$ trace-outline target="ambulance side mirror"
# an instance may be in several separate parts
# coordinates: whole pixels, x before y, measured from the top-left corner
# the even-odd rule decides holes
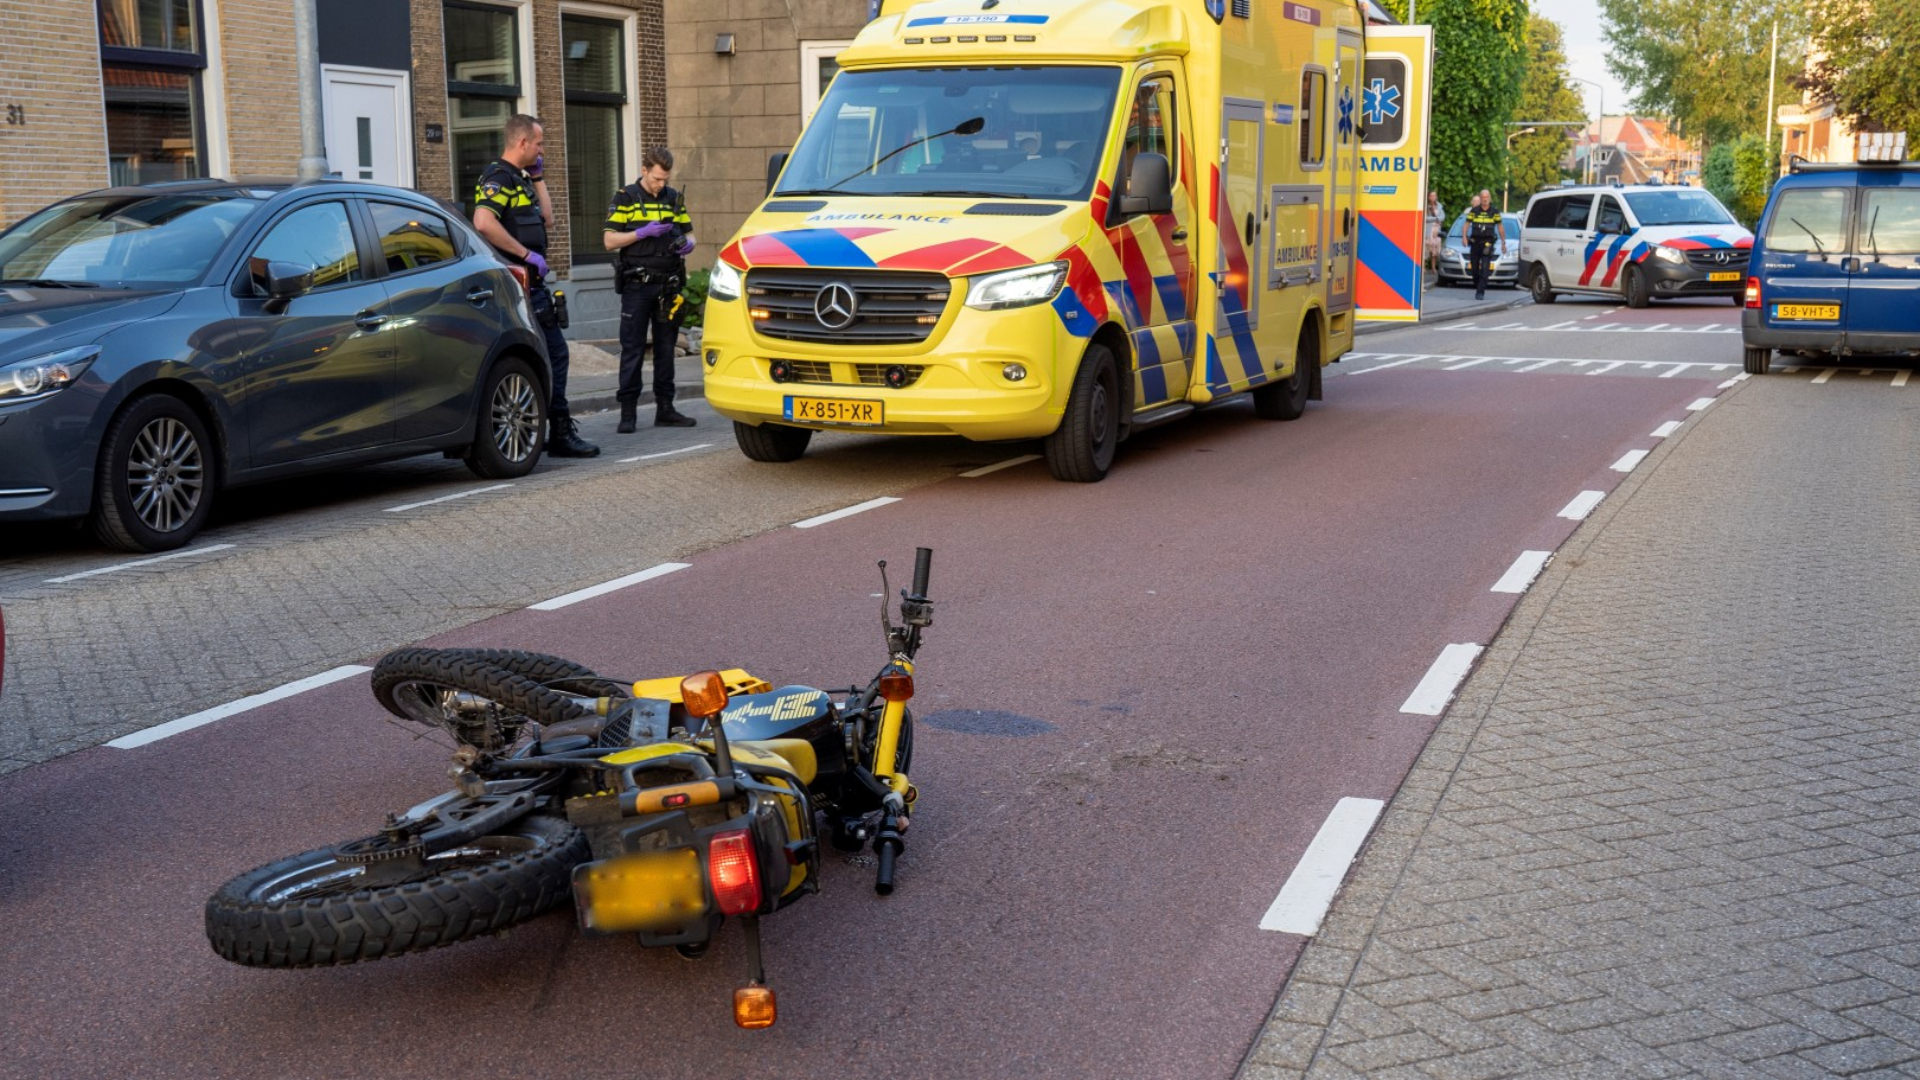
[[[791,154],[783,152],[770,156],[767,167],[766,178],[766,193],[771,195],[779,177]]]
[[[1139,153],[1133,158],[1126,193],[1119,200],[1120,211],[1125,215],[1171,213],[1173,208],[1171,167],[1167,156],[1155,153]]]

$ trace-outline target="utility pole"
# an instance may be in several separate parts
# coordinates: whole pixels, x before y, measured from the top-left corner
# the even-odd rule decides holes
[[[1767,113],[1764,131],[1764,143],[1769,153],[1773,152],[1771,142],[1771,132],[1775,117],[1775,88],[1778,54],[1778,19],[1773,22],[1769,77],[1769,89],[1767,101]],[[1776,157],[1775,166],[1777,174],[1779,170],[1779,163]]]
[[[328,173],[322,115],[320,67],[317,46],[317,20],[315,0],[293,0],[293,33],[300,115],[301,155],[297,168],[298,176],[303,179],[318,179]]]

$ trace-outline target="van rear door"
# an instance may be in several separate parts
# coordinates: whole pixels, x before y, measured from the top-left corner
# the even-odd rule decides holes
[[[1848,301],[1843,317],[1849,347],[1862,351],[1920,348],[1920,266],[1920,185],[1920,176],[1905,174],[1910,186],[1901,186],[1903,174],[1862,174]]]
[[[1854,190],[1840,186],[1803,186],[1780,191],[1761,231],[1762,258],[1750,272],[1761,278],[1761,326],[1791,332],[1833,332],[1833,344],[1837,348],[1849,299],[1849,217]]]

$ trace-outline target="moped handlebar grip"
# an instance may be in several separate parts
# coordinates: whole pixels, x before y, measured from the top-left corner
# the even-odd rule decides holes
[[[929,586],[930,568],[932,553],[930,549],[922,547],[917,549],[916,560],[912,589],[912,596],[925,597]]]
[[[875,845],[878,861],[878,868],[875,885],[876,894],[884,896],[890,895],[894,888],[893,882],[895,867],[896,854],[901,845],[899,839],[882,837]]]

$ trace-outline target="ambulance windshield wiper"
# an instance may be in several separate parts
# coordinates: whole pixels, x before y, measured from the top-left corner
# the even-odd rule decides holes
[[[1794,224],[1802,229],[1812,240],[1822,261],[1825,261],[1826,255],[1824,246],[1813,231],[1807,227],[1796,218],[1789,217],[1789,220]]]
[[[891,151],[857,172],[829,186],[826,192],[835,192],[843,185],[861,176],[872,172],[889,159],[907,150],[941,137],[952,134],[967,136],[979,133],[985,126],[985,118],[977,116],[961,122],[953,128],[916,139]]]
[[[773,197],[822,196],[852,196],[871,197],[877,194],[870,192],[837,190],[827,189],[780,189],[773,192]]]
[[[1033,197],[1025,193],[979,191],[971,190],[930,190],[910,193],[914,196],[923,197],[993,198],[1000,199],[1028,199]]]

